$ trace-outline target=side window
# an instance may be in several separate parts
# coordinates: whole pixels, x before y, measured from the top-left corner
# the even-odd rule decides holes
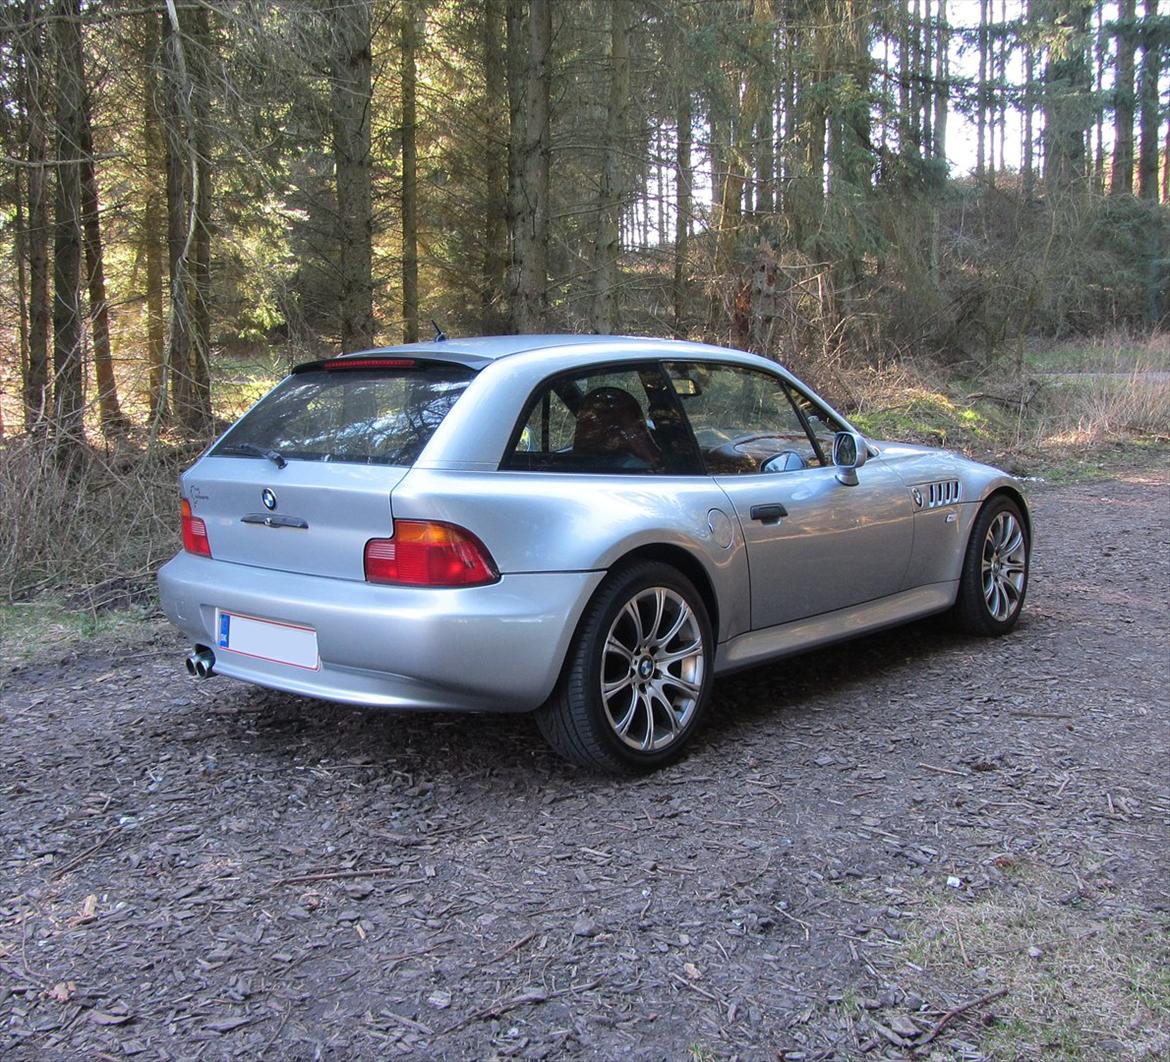
[[[669,363],[666,370],[700,448],[708,473],[717,475],[783,472],[822,465],[825,453],[810,436],[783,380],[768,373],[734,366],[706,363]]]
[[[700,469],[699,459],[658,365],[627,367],[623,366],[554,378],[537,389],[503,464],[503,468],[536,471],[633,474],[692,474]]]

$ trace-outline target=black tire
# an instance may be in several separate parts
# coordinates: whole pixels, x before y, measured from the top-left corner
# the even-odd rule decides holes
[[[691,582],[675,568],[659,562],[635,562],[612,571],[587,606],[571,644],[560,681],[551,698],[536,712],[536,721],[545,739],[561,756],[584,767],[606,773],[648,772],[677,758],[696,729],[706,707],[713,679],[714,641],[706,606]],[[654,635],[667,634],[676,622],[679,632],[656,648]],[[637,643],[645,647],[625,654],[625,650]],[[611,692],[603,696],[603,682],[608,682]]]
[[[980,511],[973,525],[964,560],[957,599],[952,611],[952,620],[959,631],[972,635],[986,637],[1003,636],[1014,628],[1024,604],[1030,570],[1031,546],[1029,530],[1019,505],[1007,495],[998,495],[989,500]]]

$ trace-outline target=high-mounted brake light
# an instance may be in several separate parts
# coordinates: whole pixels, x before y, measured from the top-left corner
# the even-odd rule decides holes
[[[479,539],[470,532],[454,525],[430,521],[394,520],[394,538],[369,540],[365,546],[364,560],[365,578],[369,582],[422,587],[468,587],[488,584],[498,580],[499,574],[491,555]]]
[[[189,501],[184,497],[181,502],[182,536],[183,546],[186,551],[202,556],[211,557],[212,553],[204,520],[193,515]]]
[[[342,357],[325,361],[321,364],[321,368],[329,372],[346,370],[367,369],[409,368],[416,367],[417,363],[414,359],[370,358],[346,358]]]

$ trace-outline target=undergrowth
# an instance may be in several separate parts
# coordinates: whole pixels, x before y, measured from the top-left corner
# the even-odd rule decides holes
[[[57,461],[53,442],[40,434],[7,439],[0,447],[0,601],[25,601],[42,592],[67,591],[76,607],[89,610],[141,602],[150,596],[154,571],[176,548],[178,541],[178,476],[181,467],[195,457],[190,447],[141,446],[125,440],[106,452],[85,446],[80,459],[64,467]]]

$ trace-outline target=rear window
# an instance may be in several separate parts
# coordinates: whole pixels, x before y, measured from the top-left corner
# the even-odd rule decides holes
[[[291,375],[246,414],[211,452],[217,456],[255,456],[257,450],[274,452],[286,459],[396,465],[412,464],[475,374],[464,366],[419,366],[395,371],[380,370],[312,371]]]

